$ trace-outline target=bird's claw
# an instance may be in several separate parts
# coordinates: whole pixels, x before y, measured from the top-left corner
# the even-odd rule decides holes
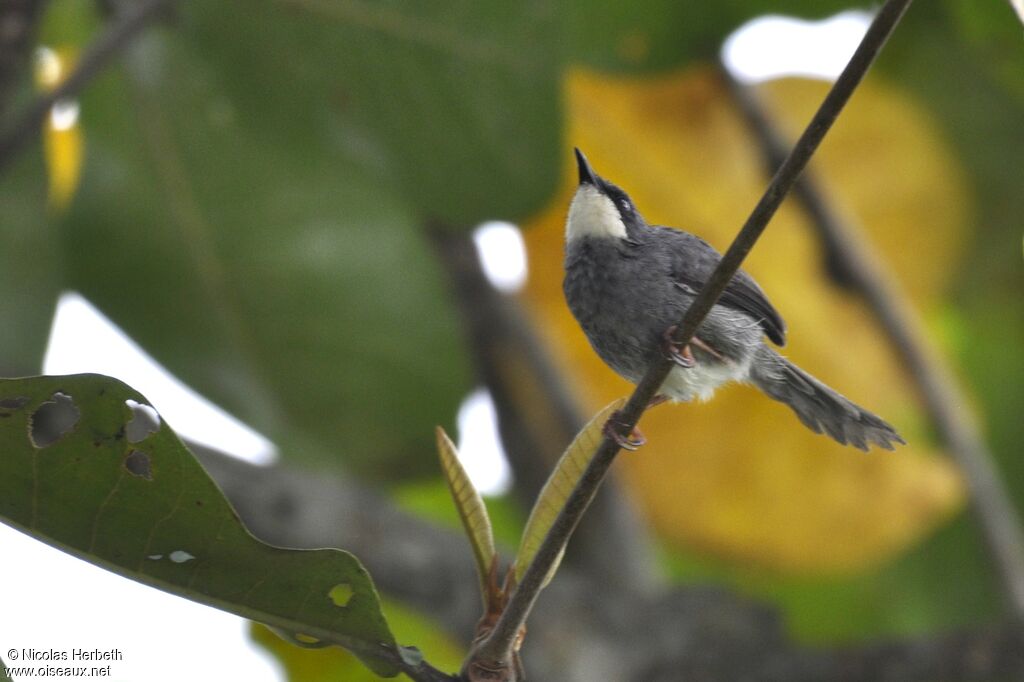
[[[621,419],[621,415],[620,411],[615,411],[607,420],[602,429],[603,434],[611,439],[621,448],[628,451],[635,451],[646,443],[646,439],[637,427],[633,427],[628,436],[621,435],[619,427],[624,425]]]
[[[674,325],[667,329],[663,335],[664,344],[663,349],[667,358],[677,365],[685,369],[690,369],[696,365],[696,361],[692,354],[689,345],[685,345],[680,348],[673,340],[673,336],[678,326]]]

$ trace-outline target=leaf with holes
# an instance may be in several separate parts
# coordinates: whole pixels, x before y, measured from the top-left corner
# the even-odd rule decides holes
[[[285,630],[346,647],[380,675],[394,675],[395,640],[381,613],[378,597],[370,577],[355,557],[341,550],[287,550],[266,545],[249,534],[214,483],[142,395],[115,379],[97,375],[0,380],[0,520],[57,548],[139,582]]]
[[[513,567],[516,581],[520,581],[565,504],[566,500],[573,490],[596,452],[603,438],[603,427],[609,417],[626,403],[624,399],[618,399],[598,412],[576,436],[559,460],[555,468],[542,489],[527,521]],[[563,545],[558,558],[554,563],[544,581],[543,586],[548,584],[556,572],[565,550]]]
[[[483,596],[486,602],[488,591],[488,580],[496,554],[491,524],[485,504],[459,460],[456,448],[441,426],[436,428],[438,450],[444,476],[475,557]]]

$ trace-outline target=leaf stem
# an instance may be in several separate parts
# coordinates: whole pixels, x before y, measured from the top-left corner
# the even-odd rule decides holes
[[[787,158],[779,168],[760,200],[677,328],[672,340],[681,345],[688,343],[762,233],[901,18],[913,0],[887,0],[879,11],[847,66],[834,84]],[[606,437],[546,537],[490,636],[471,652],[468,664],[479,662],[491,668],[496,664],[510,670],[514,642],[532,609],[545,577],[575,528],[619,451],[618,445],[610,438]],[[671,360],[659,357],[651,365],[620,414],[623,435],[630,433],[665,379],[672,366]]]

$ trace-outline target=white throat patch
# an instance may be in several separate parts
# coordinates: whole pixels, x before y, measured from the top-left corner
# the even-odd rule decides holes
[[[570,205],[566,226],[566,240],[570,241],[582,237],[627,238],[626,229],[612,200],[592,185],[583,183],[578,189]]]

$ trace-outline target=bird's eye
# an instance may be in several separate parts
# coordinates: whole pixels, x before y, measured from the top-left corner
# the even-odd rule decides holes
[[[624,212],[630,212],[632,209],[630,201],[624,198],[620,200],[620,205]]]

